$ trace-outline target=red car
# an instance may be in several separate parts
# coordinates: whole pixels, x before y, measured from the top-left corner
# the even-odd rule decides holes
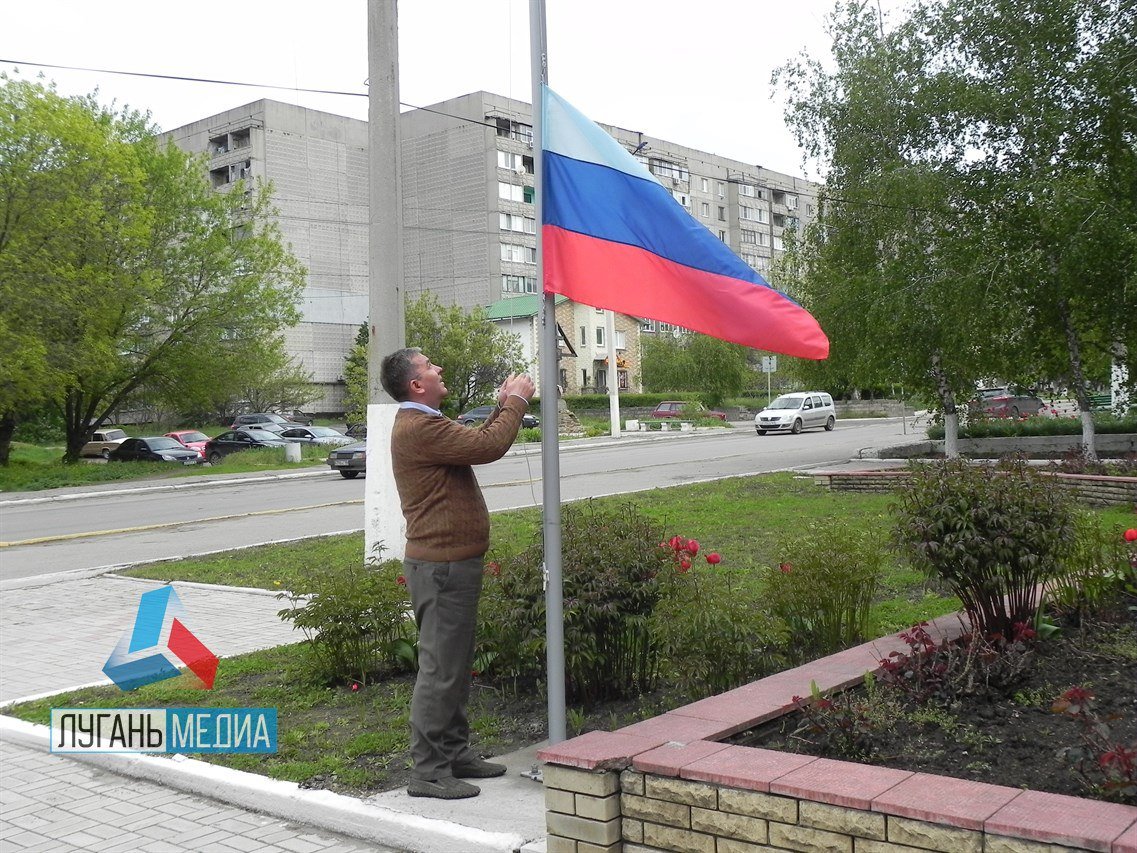
[[[196,450],[203,459],[205,458],[205,447],[210,438],[203,433],[195,430],[184,430],[180,431],[175,431],[164,434],[167,437],[173,438],[185,446],[192,449]]]
[[[726,421],[726,413],[720,411],[708,410],[699,403],[683,401],[664,401],[657,405],[650,415],[654,418],[682,418],[695,419],[701,417],[715,418]]]

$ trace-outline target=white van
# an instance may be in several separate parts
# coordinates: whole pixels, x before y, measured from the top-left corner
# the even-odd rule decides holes
[[[804,429],[821,427],[828,431],[834,429],[836,420],[834,404],[830,394],[818,391],[807,391],[781,395],[755,416],[754,424],[758,435],[764,435],[768,432],[787,431],[797,434]]]

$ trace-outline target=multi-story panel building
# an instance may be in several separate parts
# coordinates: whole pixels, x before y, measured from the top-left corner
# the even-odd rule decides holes
[[[272,182],[278,221],[284,239],[308,272],[301,305],[302,321],[285,333],[286,347],[313,376],[322,396],[310,405],[315,411],[342,411],[343,363],[360,323],[367,319],[369,292],[368,261],[368,139],[366,122],[269,100],[262,100],[172,130],[162,136],[185,150],[207,154],[210,180],[217,191],[229,191],[239,180]]]
[[[366,122],[264,99],[168,132],[165,136],[187,150],[208,153],[211,182],[222,192],[243,177],[273,182],[281,231],[309,272],[300,325],[286,333],[288,346],[314,376],[324,395],[311,408],[334,412],[342,401],[342,362],[368,309],[368,143]],[[503,299],[537,294],[532,120],[530,104],[487,92],[476,92],[402,114],[403,261],[405,293],[433,292],[442,302],[467,308],[491,306]],[[763,274],[781,250],[784,232],[807,223],[815,214],[817,186],[805,180],[613,126],[600,125],[650,170],[683,206],[754,268]],[[561,363],[565,390],[595,390],[614,380],[631,389],[638,383],[639,333],[659,331],[661,324],[617,316],[617,375],[610,373],[610,343],[601,339],[603,315],[586,306],[560,306],[557,315],[578,351],[571,365]]]

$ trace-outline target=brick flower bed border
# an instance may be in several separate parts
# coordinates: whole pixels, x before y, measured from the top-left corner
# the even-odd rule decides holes
[[[1052,478],[1061,488],[1071,492],[1076,499],[1092,505],[1116,505],[1137,504],[1137,477],[1130,477],[1043,472],[1044,476]],[[886,492],[894,489],[911,475],[907,470],[884,470],[844,471],[818,471],[810,472],[815,482],[840,491]]]
[[[876,640],[611,732],[594,731],[543,750],[548,853],[756,853],[760,851],[842,851],[846,853],[900,853],[932,850],[953,853],[1052,853],[1063,850],[1137,853],[1137,807],[769,750],[725,744],[717,741],[791,711],[793,695],[808,695],[812,681],[825,693],[858,684],[890,651],[906,649],[897,636]],[[947,639],[961,635],[964,625],[956,615],[934,620],[928,631]]]

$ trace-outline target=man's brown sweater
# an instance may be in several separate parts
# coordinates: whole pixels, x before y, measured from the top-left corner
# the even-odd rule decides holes
[[[400,409],[394,420],[391,443],[394,476],[407,526],[406,557],[413,559],[441,562],[459,561],[484,554],[489,548],[489,513],[471,466],[495,461],[504,455],[516,437],[527,404],[520,397],[510,396],[502,409],[496,409],[479,428],[463,426],[443,416],[436,416],[414,409]]]

